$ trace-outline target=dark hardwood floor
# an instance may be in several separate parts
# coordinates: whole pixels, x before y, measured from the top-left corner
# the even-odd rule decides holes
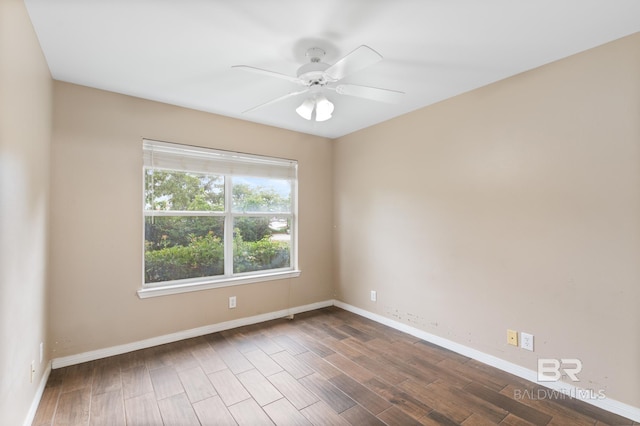
[[[632,421],[558,394],[555,398],[536,398],[536,390],[541,389],[547,397],[550,392],[527,381],[343,310],[333,307],[298,315],[291,321],[283,319],[186,340],[52,371],[35,418],[34,425],[264,425],[485,425],[633,425]]]

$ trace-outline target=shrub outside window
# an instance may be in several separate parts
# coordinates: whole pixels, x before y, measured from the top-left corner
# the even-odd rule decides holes
[[[154,289],[164,289],[159,295],[297,275],[296,266],[296,229],[297,161],[288,160],[147,140],[143,140],[144,164],[144,275],[143,288],[137,293],[142,297],[151,296]]]

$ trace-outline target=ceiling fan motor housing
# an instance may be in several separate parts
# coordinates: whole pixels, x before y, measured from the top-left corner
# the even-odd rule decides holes
[[[319,62],[311,62],[300,67],[297,72],[297,77],[305,82],[308,86],[319,85],[323,86],[329,82],[324,73],[325,70],[329,68],[330,65],[325,63]]]
[[[323,86],[330,82],[324,73],[331,65],[321,62],[321,61],[325,54],[325,50],[315,47],[307,50],[306,55],[310,60],[310,62],[300,67],[297,72],[297,77],[305,82],[309,86]]]

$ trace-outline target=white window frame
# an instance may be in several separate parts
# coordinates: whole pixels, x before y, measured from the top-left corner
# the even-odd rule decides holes
[[[297,243],[298,214],[297,195],[297,161],[207,148],[196,147],[147,139],[143,139],[142,208],[143,235],[142,250],[143,259],[142,278],[142,287],[136,292],[140,298],[145,298],[245,284],[298,277],[301,273],[298,268]],[[239,273],[233,273],[233,234],[234,217],[259,217],[274,216],[274,212],[261,212],[239,213],[232,211],[232,188],[234,176],[277,177],[291,179],[291,212],[286,214],[275,213],[276,216],[287,216],[291,219],[290,266],[285,268]],[[144,262],[145,218],[151,216],[215,216],[224,218],[224,276],[202,277],[152,283],[145,283]],[[179,211],[154,211],[145,209],[145,171],[150,168],[200,173],[210,173],[224,176],[225,212]]]

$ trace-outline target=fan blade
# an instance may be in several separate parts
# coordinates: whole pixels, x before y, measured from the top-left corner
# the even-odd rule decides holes
[[[333,65],[328,68],[324,73],[332,79],[337,81],[351,74],[376,63],[382,60],[382,56],[374,50],[365,45],[361,45],[349,54],[339,60]]]
[[[242,112],[244,113],[242,114],[247,113],[265,107],[283,100],[309,91],[309,88],[302,89],[304,90],[289,93],[285,95],[276,98],[264,103],[251,108]]]
[[[231,68],[235,68],[264,75],[281,79],[287,80],[295,83],[304,85],[305,83],[301,79],[284,74],[263,69],[245,65],[235,65]]]
[[[340,94],[358,97],[378,101],[390,103],[397,103],[402,99],[404,92],[386,89],[356,85],[348,84],[342,84],[335,87],[336,92]]]

